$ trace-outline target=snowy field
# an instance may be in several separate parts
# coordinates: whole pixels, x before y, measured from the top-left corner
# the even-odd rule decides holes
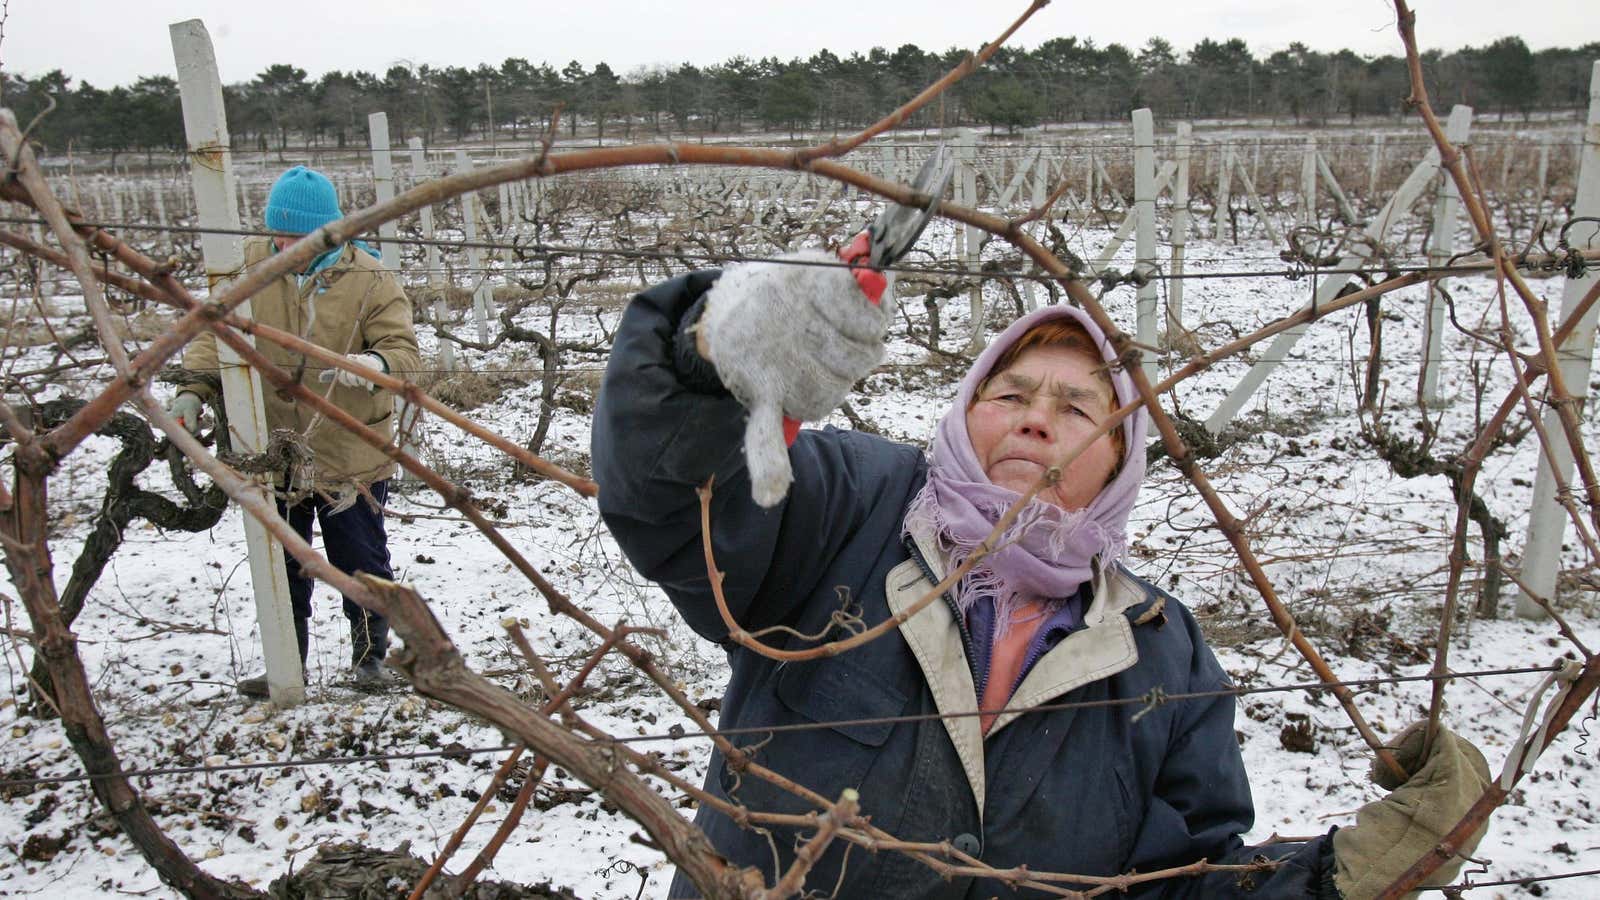
[[[359,694],[347,684],[348,638],[336,597],[319,587],[311,643],[309,703],[284,712],[236,695],[231,682],[261,669],[239,512],[234,508],[206,534],[163,533],[136,522],[77,622],[80,649],[125,767],[156,768],[497,747],[507,742],[493,727],[408,693]],[[1358,307],[1317,324],[1256,397],[1218,455],[1201,463],[1246,527],[1275,585],[1342,679],[1424,674],[1432,653],[1455,506],[1443,477],[1398,478],[1364,440],[1356,390],[1366,374],[1367,323]],[[443,757],[141,777],[135,782],[172,838],[209,871],[263,888],[330,842],[356,841],[386,850],[409,840],[412,852],[430,860],[471,808],[504,753],[466,753]],[[696,701],[720,696],[726,669],[720,650],[697,641],[658,592],[626,565],[590,503],[557,483],[517,481],[500,454],[430,421],[419,450],[428,463],[475,492],[515,545],[562,590],[603,621],[667,628],[670,640],[647,639]],[[81,770],[57,722],[20,716],[28,646],[3,636],[0,706],[0,895],[172,897],[80,782],[22,786],[4,780],[70,775]],[[542,600],[473,529],[416,482],[399,482],[390,496],[390,544],[398,577],[417,586],[476,669],[533,694],[499,622],[523,617],[536,646],[569,677],[596,642],[571,621],[550,616]],[[1181,597],[1200,617],[1225,665],[1245,688],[1316,680],[1277,632],[1198,496],[1165,460],[1154,464],[1135,517],[1131,568]],[[1321,834],[1382,793],[1366,781],[1369,753],[1332,699],[1293,690],[1241,699],[1237,727],[1255,791],[1258,820],[1248,839]],[[641,829],[555,769],[486,878],[561,886],[584,898],[663,897],[671,870],[659,854],[631,840]],[[1486,881],[1600,867],[1600,734],[1584,740],[1576,720],[1496,815],[1479,853]],[[959,365],[927,365],[927,311],[920,297],[901,298],[889,363],[850,399],[862,422],[893,438],[923,444],[954,392]],[[685,778],[700,781],[709,748],[685,716],[624,665],[608,659],[576,703],[588,720],[618,736],[661,736],[638,747],[662,752]],[[1227,277],[1185,283],[1184,319],[1208,348],[1295,310],[1309,298],[1313,279]],[[1511,381],[1506,362],[1453,329],[1446,336],[1437,454],[1460,453],[1476,434],[1475,366],[1491,411]],[[1539,674],[1458,679],[1449,687],[1447,722],[1478,744],[1498,772]],[[1509,618],[1515,594],[1506,592],[1500,621],[1463,620],[1449,662],[1457,672],[1551,664],[1569,651],[1553,625]],[[1394,293],[1384,300],[1384,425],[1414,435],[1424,288]],[[114,441],[96,437],[51,480],[56,580],[63,581],[97,510]],[[478,372],[499,371],[509,387],[469,415],[519,442],[532,432],[539,411],[538,359],[525,344],[463,355]],[[586,472],[590,403],[603,357],[571,354],[543,455]],[[1519,549],[1538,450],[1532,435],[1490,458],[1478,486]],[[602,340],[637,281],[631,266],[576,288],[560,322],[562,338]],[[1358,703],[1379,732],[1392,733],[1427,712],[1426,682],[1361,690]],[[1273,245],[1190,240],[1189,272],[1281,269]],[[1203,421],[1250,362],[1234,359],[1182,384],[1167,406]],[[1489,278],[1450,283],[1461,322],[1498,321]],[[1473,891],[1470,897],[1596,897],[1596,883],[1577,880]],[[507,810],[516,786],[502,791],[452,861],[454,871],[479,851]],[[1586,644],[1600,645],[1594,594],[1574,590],[1566,614]],[[963,296],[942,304],[943,348],[958,348],[972,328]],[[1016,315],[1010,294],[990,283],[988,334]],[[1109,233],[1099,228],[1065,235],[1075,251],[1091,257]],[[1107,306],[1132,331],[1133,287],[1108,293]],[[57,329],[82,327],[81,301],[57,296]],[[47,346],[11,355],[21,369],[49,360]],[[952,229],[936,222],[923,244],[948,248]],[[144,478],[153,491],[172,487],[158,464]],[[549,314],[531,306],[519,322],[543,329]],[[1286,740],[1286,727],[1310,722],[1310,740]],[[1555,306],[1561,281],[1533,282]],[[64,381],[53,390],[86,394],[92,386]],[[435,339],[422,334],[424,358],[434,359]],[[1117,265],[1131,266],[1131,241]]]

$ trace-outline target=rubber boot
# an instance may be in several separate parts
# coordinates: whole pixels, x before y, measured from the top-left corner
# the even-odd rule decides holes
[[[258,698],[268,698],[270,694],[265,673],[243,679],[237,683],[236,688],[241,695]],[[308,656],[309,636],[309,618],[296,616],[293,621],[297,642],[303,679]]]
[[[383,661],[387,653],[389,629],[387,621],[383,617],[364,611],[361,618],[351,618],[352,636],[352,670],[355,687],[360,690],[382,690],[395,685],[395,678]]]

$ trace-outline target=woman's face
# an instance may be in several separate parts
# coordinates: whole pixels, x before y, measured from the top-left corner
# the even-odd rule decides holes
[[[1103,364],[1080,351],[1043,345],[1023,352],[1009,368],[989,379],[965,415],[968,435],[979,464],[992,483],[1022,493],[1030,489],[1048,467],[1056,465],[1067,452],[1083,443],[1114,409],[1112,389],[1095,373]],[[1068,510],[1080,510],[1094,500],[1120,462],[1115,444],[1109,435],[1100,435],[1063,470],[1057,484],[1040,492],[1040,499]]]

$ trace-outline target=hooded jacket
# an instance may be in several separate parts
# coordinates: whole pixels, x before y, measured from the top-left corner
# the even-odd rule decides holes
[[[718,725],[728,730],[792,724],[817,728],[733,737],[756,761],[832,800],[854,787],[872,824],[905,841],[946,842],[993,867],[1099,876],[1151,871],[1196,862],[1280,861],[1272,872],[1218,872],[1133,886],[1131,895],[1154,897],[1333,897],[1331,840],[1246,848],[1239,837],[1254,820],[1250,793],[1234,731],[1232,697],[1164,703],[1119,701],[1229,688],[1229,682],[1184,606],[1120,566],[1096,569],[1082,625],[1044,654],[1022,680],[1009,705],[1055,704],[1055,709],[1000,715],[985,739],[979,727],[971,638],[948,596],[877,640],[832,658],[782,664],[729,642],[706,577],[695,488],[713,476],[712,540],[732,616],[748,631],[785,625],[762,639],[777,646],[812,646],[792,635],[823,633],[841,607],[871,626],[916,601],[943,576],[944,564],[931,534],[901,535],[907,507],[927,478],[922,451],[852,430],[804,430],[789,451],[795,479],[787,498],[768,511],[754,505],[741,449],[745,413],[681,330],[718,272],[703,270],[664,282],[634,298],[617,333],[594,421],[592,453],[602,517],[640,573],[659,583],[690,626],[727,650],[731,672]],[[949,878],[900,852],[869,852],[835,839],[807,877],[806,888],[848,898],[970,898],[1046,895],[984,877]],[[804,835],[780,828],[756,832],[705,806],[695,820],[729,861],[759,869],[769,885],[791,864]],[[804,814],[814,806],[750,774],[735,772],[714,752],[705,789],[754,811]],[[697,896],[681,874],[669,896]]]
[[[368,253],[347,243],[329,261],[320,261],[309,276],[284,275],[251,298],[251,313],[255,321],[297,334],[317,345],[341,354],[372,352],[383,358],[387,372],[401,377],[420,368],[420,357],[413,327],[412,306],[395,276]],[[268,428],[308,433],[317,487],[335,489],[344,485],[367,484],[392,476],[398,467],[386,454],[267,385],[263,397]],[[275,364],[299,376],[301,384],[327,398],[392,442],[394,435],[395,395],[390,391],[318,381],[321,366],[307,366],[305,357],[263,340],[257,348]],[[186,347],[182,363],[191,376],[182,388],[208,399],[215,394],[214,380],[219,370],[215,336],[206,330]],[[244,243],[246,271],[272,256],[272,244],[267,238],[250,238]]]

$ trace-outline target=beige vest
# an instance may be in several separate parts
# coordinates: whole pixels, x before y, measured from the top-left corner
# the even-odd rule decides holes
[[[1085,627],[1065,637],[1037,661],[1017,689],[1007,707],[1022,708],[1046,702],[1078,687],[1122,672],[1139,661],[1131,624],[1123,612],[1147,599],[1144,589],[1120,568],[1114,569],[1110,577],[1096,564],[1091,605],[1084,615]],[[981,820],[985,802],[984,736],[980,729],[976,689],[955,618],[947,602],[933,602],[899,627],[921,668],[958,755],[974,795]],[[886,587],[888,606],[894,615],[903,612],[934,587],[915,559],[908,559],[889,572]],[[943,579],[947,567],[931,533],[919,530],[912,533],[915,543],[937,579]],[[1020,714],[1008,711],[997,718],[989,734],[997,734]]]

